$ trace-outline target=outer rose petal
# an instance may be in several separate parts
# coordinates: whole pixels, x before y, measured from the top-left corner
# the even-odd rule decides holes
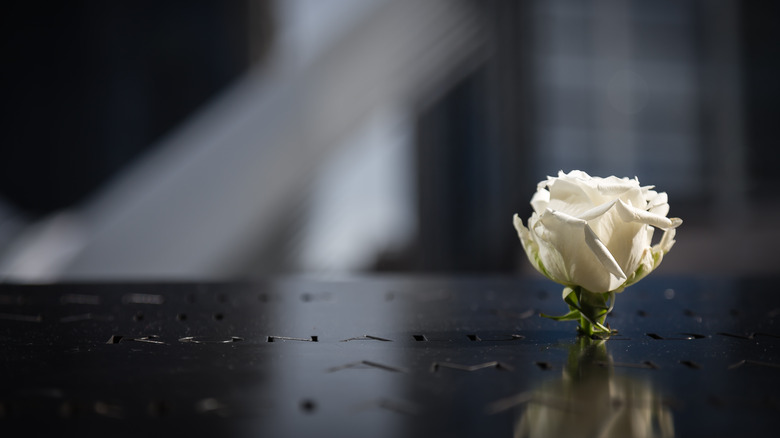
[[[616,206],[619,214],[622,219],[627,222],[638,222],[656,227],[662,229],[675,228],[683,222],[679,218],[674,218],[670,219],[666,217],[651,213],[645,210],[640,209],[627,204],[621,200],[619,200]]]
[[[568,283],[579,285],[593,292],[606,292],[620,285],[627,278],[607,248],[593,232],[585,221],[563,213],[549,210],[540,219],[542,227],[539,234],[543,242],[540,246],[543,261],[546,248],[549,253],[557,252],[563,260],[564,265],[561,269],[562,273]],[[556,245],[555,242],[566,242],[566,245]]]
[[[542,263],[539,254],[539,249],[538,245],[531,235],[529,229],[522,225],[522,221],[516,213],[513,218],[513,222],[524,249],[528,258],[532,263],[532,265],[541,273],[552,280],[558,282],[559,280],[551,277]]]
[[[623,271],[628,274],[632,273],[637,267],[643,251],[647,246],[647,230],[646,226],[640,223],[627,223],[621,222],[618,214],[613,211],[612,214],[598,221],[599,229],[604,229],[604,224],[610,224],[612,228],[609,232],[602,234],[604,241]],[[597,231],[599,234],[603,231]]]
[[[534,195],[531,200],[531,204],[534,210],[538,214],[543,213],[547,208],[550,201],[550,192],[545,189],[539,189]]]
[[[652,212],[659,215],[666,216],[668,213],[669,208],[668,203],[668,195],[664,192],[660,193],[652,192],[656,196],[647,197],[648,204],[647,209]],[[655,211],[653,210],[665,208],[665,211]]]
[[[674,238],[676,234],[676,229],[673,228],[666,230],[661,240],[657,245],[653,246],[653,251],[660,251],[664,254],[668,253],[671,249],[675,242]]]

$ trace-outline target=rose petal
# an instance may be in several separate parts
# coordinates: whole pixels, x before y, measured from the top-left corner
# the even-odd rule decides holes
[[[588,200],[589,196],[584,190],[583,186],[575,181],[568,179],[558,179],[548,185],[551,200],[552,199],[570,202],[582,202]]]
[[[662,216],[667,216],[669,212],[670,208],[668,204],[662,204],[648,209],[649,213],[656,214]]]
[[[668,204],[668,195],[664,192],[656,193],[658,192],[651,192],[655,195],[652,198],[646,197],[648,201],[648,209],[659,206],[663,204]]]
[[[540,189],[534,194],[530,203],[533,207],[534,211],[540,214],[544,212],[547,208],[550,201],[550,192],[545,189]]]
[[[664,254],[669,252],[676,241],[674,239],[676,232],[676,228],[670,228],[665,231],[660,242],[652,248],[656,249],[656,248],[663,252]]]
[[[621,281],[625,280],[626,276],[611,253],[589,226],[585,225],[584,229],[585,233],[585,240],[587,245],[596,256],[603,267],[609,272]]]
[[[534,256],[533,251],[529,251],[529,245],[532,240],[529,234],[529,230],[523,225],[522,221],[516,213],[513,217],[513,224],[523,245],[523,247],[527,254],[530,260],[534,261]]]
[[[640,262],[634,272],[629,277],[623,285],[623,288],[627,287],[637,282],[642,279],[655,269],[660,263],[662,256],[658,257],[659,258],[654,257],[654,251],[648,247],[643,252]]]
[[[588,180],[592,179],[589,174],[583,171],[579,170],[573,170],[566,174],[561,170],[558,174],[558,178],[562,178],[566,177],[580,179],[584,180]]]
[[[577,217],[584,220],[589,221],[596,218],[601,216],[611,209],[616,203],[617,199],[612,201],[604,203],[580,214]]]
[[[659,228],[663,229],[674,228],[680,225],[682,221],[676,218],[672,218],[672,219],[637,208],[627,204],[621,200],[617,204],[617,210],[621,218],[622,219],[627,222],[639,222]]]
[[[652,239],[654,234],[655,228],[651,226],[647,225],[646,226],[646,235],[644,243],[645,248],[646,247],[650,247],[652,243]]]
[[[540,235],[547,243],[551,243],[560,254],[564,264],[561,268],[565,274],[567,280],[574,279],[581,286],[593,292],[604,292],[616,288],[624,281],[626,277],[623,271],[608,249],[588,225],[587,221],[561,212],[548,209],[540,219],[541,230]],[[615,278],[611,278],[608,274],[612,274]],[[593,257],[587,255],[592,253]]]
[[[565,285],[568,284],[573,285],[568,269],[569,265],[564,259],[564,257],[552,242],[559,233],[547,229],[542,222],[542,216],[533,213],[529,221],[528,234],[533,240],[533,244],[537,255],[536,259],[531,259],[533,263],[539,264],[537,268],[543,274],[554,281]]]
[[[553,210],[548,208],[545,213],[541,218],[542,223],[547,227],[555,226],[559,222],[567,225],[576,226],[582,226],[587,225],[587,221],[568,214],[564,212]]]
[[[532,232],[524,226],[518,214],[515,214],[513,218],[513,224],[517,231],[524,250],[533,267],[548,278],[559,283],[559,278],[552,276],[542,261],[538,244]],[[536,213],[533,214],[532,219],[536,218]],[[531,226],[531,220],[529,220],[529,226]]]
[[[597,184],[597,188],[602,195],[616,196],[621,194],[633,188],[637,188],[639,186],[626,181],[610,181],[608,182],[601,182]]]
[[[556,179],[550,187],[551,196],[550,207],[557,211],[563,211],[571,215],[578,215],[596,205],[600,205],[613,200],[615,196],[602,194],[598,188],[598,183],[602,178],[594,178],[582,179],[578,177],[571,177],[565,174],[562,178]]]

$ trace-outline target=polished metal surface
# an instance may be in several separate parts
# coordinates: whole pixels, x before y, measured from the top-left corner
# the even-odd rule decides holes
[[[0,285],[0,436],[31,436],[42,433],[77,436],[200,435],[239,436],[373,436],[771,436],[780,412],[780,295],[774,293],[775,278],[649,278],[618,296],[616,308],[607,321],[620,332],[605,343],[576,337],[574,324],[540,318],[538,312],[565,313],[559,287],[549,282],[507,278],[467,278],[372,277],[345,281],[320,281],[295,278],[248,284],[77,284],[38,286]]]

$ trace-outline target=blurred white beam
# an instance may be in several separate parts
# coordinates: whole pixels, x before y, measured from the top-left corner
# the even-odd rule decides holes
[[[289,221],[309,182],[309,173],[364,121],[364,116],[381,107],[406,107],[429,94],[459,66],[474,55],[482,45],[477,19],[462,3],[445,0],[375,0],[365,5],[352,23],[339,22],[340,32],[322,32],[321,41],[306,62],[278,51],[263,70],[251,73],[162,142],[156,150],[80,210],[83,235],[81,249],[59,273],[58,278],[218,278],[234,274],[235,264],[251,257],[276,237],[278,225]],[[332,3],[349,8],[349,1]]]

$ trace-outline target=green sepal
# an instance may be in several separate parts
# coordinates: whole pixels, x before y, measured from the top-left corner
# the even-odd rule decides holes
[[[563,321],[574,320],[576,321],[580,319],[580,312],[577,310],[571,310],[570,312],[564,315],[556,316],[544,314],[545,313],[540,313],[540,316],[557,321]]]
[[[615,296],[615,292],[595,293],[590,292],[578,286],[572,287],[566,286],[561,295],[568,306],[570,310],[567,314],[559,316],[552,316],[541,313],[541,316],[558,321],[565,321],[572,320],[579,321],[578,331],[582,334],[590,337],[594,336],[604,338],[618,332],[605,325],[605,319],[613,306],[607,304],[608,301],[614,305]]]

